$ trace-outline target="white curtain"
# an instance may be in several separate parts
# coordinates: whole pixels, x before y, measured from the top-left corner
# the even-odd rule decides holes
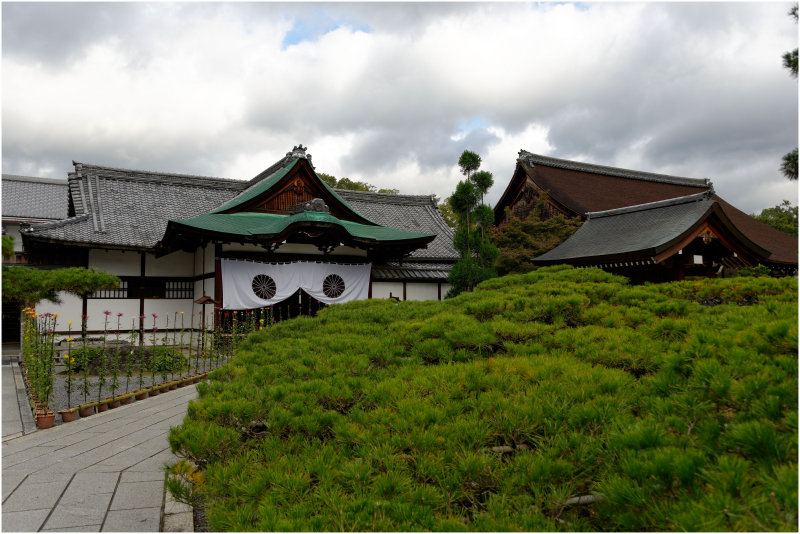
[[[326,304],[347,302],[353,300],[362,300],[368,298],[371,263],[363,264],[343,264],[315,262],[267,263],[242,260],[221,259],[223,298],[223,309],[234,310],[257,308],[275,304],[285,300],[300,288],[317,300]]]

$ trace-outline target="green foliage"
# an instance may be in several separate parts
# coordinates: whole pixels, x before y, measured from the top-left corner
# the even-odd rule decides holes
[[[41,270],[25,267],[3,267],[2,288],[4,303],[20,303],[24,305],[32,306],[41,300],[59,303],[58,292],[63,291],[83,297],[91,294],[100,289],[112,289],[118,287],[119,279],[115,276],[104,272],[78,267],[74,267],[52,270]]]
[[[546,220],[541,220],[541,213],[546,203],[546,196],[542,195],[534,209],[524,220],[515,217],[507,210],[505,223],[500,227],[491,228],[491,239],[499,249],[499,255],[496,268],[499,275],[529,272],[536,268],[532,259],[554,248],[564,241],[576,231],[582,223],[579,217],[569,219],[560,214]]]
[[[438,208],[441,215],[446,224],[452,228],[455,228],[457,225],[457,215],[453,210],[450,203],[450,196],[442,202],[438,204]]]
[[[795,181],[798,179],[798,150],[796,147],[794,150],[788,153],[783,156],[780,168],[781,171],[787,179]]]
[[[660,285],[627,286],[625,279],[599,270],[558,266],[484,281],[474,291],[443,302],[363,301],[327,308],[316,317],[286,321],[246,338],[229,364],[213,372],[189,407],[186,420],[170,432],[171,449],[193,463],[175,468],[174,492],[189,502],[203,501],[212,530],[375,531],[529,530],[546,531],[740,530],[797,531],[797,280],[762,277],[678,282]]]
[[[498,253],[496,247],[486,240],[486,231],[494,223],[494,214],[491,208],[482,204],[483,196],[493,184],[492,173],[485,171],[476,172],[480,166],[481,158],[476,153],[466,150],[459,159],[459,167],[467,179],[458,183],[454,192],[446,201],[456,217],[457,227],[454,237],[454,248],[460,252],[460,259],[451,270],[448,280],[451,287],[446,297],[455,296],[464,291],[472,291],[475,285],[481,281],[496,276],[494,268]],[[480,196],[481,204],[477,203]]]
[[[329,186],[334,188],[357,191],[374,192],[386,194],[398,194],[400,190],[392,188],[378,188],[371,184],[361,181],[356,181],[346,177],[343,177],[337,180],[334,176],[323,173],[317,173],[317,176]]]
[[[751,215],[757,220],[785,233],[798,237],[798,206],[792,206],[789,200],[784,200],[782,203],[774,207],[765,209],[758,215]]]
[[[480,166],[482,161],[480,156],[476,153],[468,150],[465,150],[459,158],[458,163],[462,174],[469,178]]]
[[[2,256],[14,256],[14,236],[8,235],[2,235]]]

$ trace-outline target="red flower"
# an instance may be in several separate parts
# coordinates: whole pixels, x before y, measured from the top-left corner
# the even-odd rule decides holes
[[[111,312],[107,310],[103,312],[106,316],[112,315],[111,314]]]
[[[121,312],[117,314],[118,317],[122,317],[123,316],[123,312],[122,314]]]
[[[154,319],[158,317],[157,314],[153,313],[152,316]]]

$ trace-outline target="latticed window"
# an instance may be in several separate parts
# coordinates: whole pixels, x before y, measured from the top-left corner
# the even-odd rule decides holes
[[[167,280],[165,284],[165,298],[193,298],[193,282],[184,280],[172,281]]]
[[[128,280],[120,280],[118,287],[114,289],[102,290],[97,291],[92,294],[90,298],[101,299],[113,299],[128,298]]]

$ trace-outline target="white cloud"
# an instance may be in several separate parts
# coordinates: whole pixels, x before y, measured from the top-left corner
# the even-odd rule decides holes
[[[721,194],[748,213],[796,196],[797,186],[778,174],[781,155],[797,145],[797,84],[779,64],[782,53],[797,46],[797,28],[786,14],[791,4],[362,4],[152,4],[5,5],[3,23],[3,172],[65,175],[73,159],[118,166],[241,178],[253,177],[299,142],[309,147],[318,170],[412,193],[448,195],[460,178],[455,162],[467,147],[481,154],[496,183],[486,200],[495,202],[511,177],[519,149],[602,164],[696,177],[710,176]]]

